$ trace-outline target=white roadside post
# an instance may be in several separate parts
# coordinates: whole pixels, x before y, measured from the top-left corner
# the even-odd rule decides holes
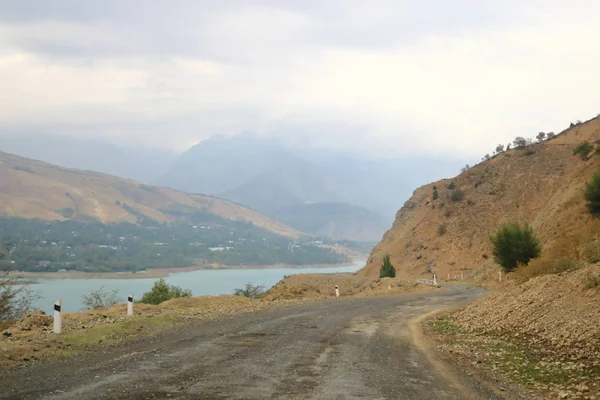
[[[131,294],[128,295],[127,310],[127,316],[133,316],[133,295]]]
[[[338,285],[335,285],[335,293],[336,297],[339,297],[340,296],[340,292],[339,287]]]
[[[450,273],[448,273],[447,281],[448,280],[449,282],[450,278]]]
[[[60,334],[62,331],[62,321],[61,306],[62,302],[60,300],[54,303],[54,309],[53,330],[55,334]]]
[[[503,272],[499,271],[499,282],[502,282],[502,273]]]
[[[436,273],[434,273],[433,278],[433,282],[434,286],[437,286],[437,280]]]

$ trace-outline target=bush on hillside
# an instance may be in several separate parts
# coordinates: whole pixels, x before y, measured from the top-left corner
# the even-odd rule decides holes
[[[513,144],[515,148],[521,148],[526,146],[527,144],[527,139],[526,139],[523,137],[517,137],[513,140]]]
[[[446,187],[450,190],[454,190],[456,188],[456,184],[454,181],[452,182]]]
[[[526,264],[532,259],[539,257],[541,253],[541,245],[533,230],[530,226],[526,225],[522,227],[517,223],[506,223],[500,227],[496,233],[490,237],[493,247],[493,253],[495,261],[507,272],[513,271],[520,264]]]
[[[537,138],[538,142],[542,142],[545,138],[546,137],[546,133],[542,132],[539,132],[537,136],[536,135],[536,140]]]
[[[104,287],[103,286],[98,290],[89,292],[88,294],[82,296],[82,302],[86,310],[93,310],[103,308],[108,308],[113,306],[119,303],[119,292],[117,289],[107,292],[103,291]]]
[[[464,199],[464,193],[462,190],[458,189],[454,190],[456,191],[453,191],[450,197],[452,201],[456,202],[461,201]]]
[[[242,296],[255,299],[259,298],[264,294],[266,290],[264,285],[254,285],[250,282],[246,283],[244,288],[238,288],[234,290],[234,295],[238,296]]]
[[[387,255],[384,255],[382,264],[380,268],[380,278],[390,277],[394,279],[396,275],[396,271],[394,267],[391,263],[389,254],[385,254]]]
[[[161,303],[167,300],[175,298],[189,297],[193,296],[191,290],[168,284],[163,278],[162,278],[155,282],[151,290],[145,293],[140,300],[141,303],[152,304],[156,305]]]
[[[556,134],[554,132],[550,132],[546,134],[546,138],[547,140],[551,140],[555,138],[556,136]]]
[[[588,210],[592,215],[596,217],[600,217],[600,173],[595,173],[592,177],[585,185],[584,197],[587,202],[587,206]]]
[[[589,158],[590,153],[594,150],[594,148],[592,144],[587,141],[583,141],[573,149],[573,153],[574,155],[578,155],[583,161],[587,161]]]
[[[438,228],[437,232],[439,236],[442,236],[447,233],[447,225],[444,223],[443,223],[439,225]]]
[[[495,150],[495,152],[498,154],[504,151],[504,145],[502,144],[498,144]]]
[[[433,188],[432,199],[434,200],[438,199],[439,195],[437,189],[438,188],[434,186]]]

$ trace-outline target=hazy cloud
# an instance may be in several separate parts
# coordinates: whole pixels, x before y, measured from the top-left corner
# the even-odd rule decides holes
[[[109,138],[114,141],[182,149],[208,136],[249,130],[264,134],[285,136],[289,142],[375,153],[402,154],[432,153],[479,157],[518,135],[533,136],[540,130],[559,130],[573,120],[590,117],[598,113],[600,49],[600,28],[596,20],[600,7],[597,1],[440,1],[241,1],[187,1],[131,0],[127,1],[7,0],[0,5],[0,134],[31,131]]]

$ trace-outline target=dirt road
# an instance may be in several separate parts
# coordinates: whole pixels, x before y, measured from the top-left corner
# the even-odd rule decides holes
[[[48,362],[5,373],[0,376],[0,398],[27,399],[151,399],[155,398],[192,399],[494,399],[494,395],[487,393],[465,375],[431,357],[413,321],[418,317],[438,309],[467,303],[484,294],[480,289],[455,286],[446,290],[406,296],[357,299],[340,299],[248,314],[234,318],[199,323],[146,340],[139,340],[57,362]]]

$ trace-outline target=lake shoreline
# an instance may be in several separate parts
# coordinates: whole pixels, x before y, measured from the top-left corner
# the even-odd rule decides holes
[[[315,268],[325,268],[346,267],[353,266],[355,262],[346,262],[337,264],[291,265],[283,264],[261,265],[203,265],[187,267],[171,268],[158,268],[135,272],[116,272],[94,273],[79,271],[49,272],[37,272],[15,271],[12,273],[20,278],[29,279],[149,279],[164,278],[176,273],[209,270],[246,270],[290,268],[296,269],[300,271],[304,269]],[[31,284],[36,282],[27,282]]]

